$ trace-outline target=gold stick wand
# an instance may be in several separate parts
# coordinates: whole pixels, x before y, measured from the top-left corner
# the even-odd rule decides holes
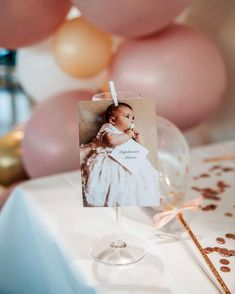
[[[155,223],[155,227],[158,229],[162,228],[165,225],[170,221],[177,217],[180,222],[187,232],[194,243],[197,247],[205,261],[209,267],[211,271],[223,289],[225,294],[231,294],[230,290],[228,288],[222,278],[209,258],[205,252],[191,229],[185,220],[182,213],[187,210],[195,211],[195,210],[199,209],[202,200],[202,196],[197,198],[189,201],[185,203],[183,203],[181,208],[175,207],[171,205],[165,206],[165,211],[162,212],[157,214],[153,217]]]
[[[225,156],[212,157],[204,159],[204,162],[215,162],[220,161],[231,160],[235,160],[235,155],[223,155]]]
[[[202,255],[205,261],[214,275],[226,294],[231,294],[230,290],[228,288],[220,275],[211,261],[203,249],[201,245],[194,234],[191,229],[188,225],[183,217],[182,213],[179,213],[177,216],[180,222],[186,230]]]

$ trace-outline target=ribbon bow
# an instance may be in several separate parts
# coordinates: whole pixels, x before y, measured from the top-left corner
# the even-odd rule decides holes
[[[190,210],[195,211],[199,209],[203,198],[201,197],[194,199],[183,204],[182,207],[178,208],[179,207],[173,207],[170,209],[157,214],[153,217],[154,223],[155,223],[154,226],[158,229],[162,228],[164,226],[172,220],[179,214],[184,212],[186,210]]]

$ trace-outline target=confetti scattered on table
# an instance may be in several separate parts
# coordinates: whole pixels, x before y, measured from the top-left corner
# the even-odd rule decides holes
[[[225,240],[223,238],[219,237],[216,238],[217,243],[222,244],[226,243],[225,242]]]
[[[234,239],[235,241],[235,234],[230,233],[226,233],[225,236],[226,237],[230,239]]]
[[[224,266],[220,267],[221,271],[224,272],[229,272],[232,270],[230,268],[226,266]]]
[[[220,263],[224,265],[226,265],[230,264],[230,261],[226,259],[220,259]]]
[[[228,212],[227,211],[224,215],[228,217],[232,217],[234,215],[232,213]]]
[[[221,218],[231,218],[235,216],[234,210],[235,204],[232,204],[230,207],[224,208],[224,202],[233,190],[232,186],[234,182],[229,182],[229,179],[225,173],[234,173],[235,167],[225,163],[211,165],[206,167],[204,171],[194,175],[192,179],[194,184],[192,185],[191,189],[195,191],[202,196],[205,202],[201,207],[201,211],[205,212],[209,212],[213,213],[213,210],[220,209],[221,213]],[[231,240],[235,240],[235,234],[230,232],[215,238],[215,243],[208,246],[204,248],[204,252],[211,255],[212,254],[218,257],[218,269],[224,273],[228,273],[232,270],[228,265],[231,263],[230,259],[235,257],[235,250]],[[212,179],[208,182],[208,177]],[[223,245],[223,247],[218,245],[218,244]],[[212,203],[208,203],[209,200]],[[212,183],[214,184],[207,184]]]
[[[201,210],[205,211],[214,210],[217,208],[217,205],[213,204],[208,204],[210,205],[207,205],[203,207],[201,207]]]

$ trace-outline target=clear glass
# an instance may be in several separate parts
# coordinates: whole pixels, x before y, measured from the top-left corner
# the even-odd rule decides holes
[[[137,93],[133,92],[131,92],[117,91],[117,96],[120,101],[123,99],[136,99],[141,98],[141,95]],[[92,100],[96,101],[101,100],[112,100],[112,96],[110,92],[103,92],[105,93],[101,93],[95,94],[92,99]]]
[[[161,201],[161,205],[152,209],[142,208],[142,212],[146,215],[150,216],[149,224],[151,225],[154,214],[171,209],[182,207],[185,199],[188,187],[190,175],[190,152],[188,144],[182,132],[171,122],[163,117],[157,116],[156,122],[157,134],[157,145],[158,167],[160,178]],[[163,228],[164,234],[158,233],[161,238],[165,238],[166,234],[170,239],[177,231],[182,229],[181,225],[175,218]],[[129,218],[140,220],[142,216],[139,212],[135,215],[131,214],[126,214],[124,209],[125,216]],[[195,215],[195,213],[186,213],[188,223]]]
[[[162,205],[169,205],[175,207],[181,207],[184,201],[187,185],[189,181],[190,165],[190,156],[189,147],[182,133],[173,123],[162,117],[158,116],[157,119],[158,161],[160,172],[160,179],[161,191],[163,195],[163,201]]]
[[[90,251],[93,258],[98,262],[107,265],[116,266],[133,264],[141,260],[145,256],[146,252],[146,245],[145,241],[137,237],[127,234],[121,234],[121,217],[122,213],[121,211],[121,207],[115,207],[116,217],[116,233],[110,235],[102,236],[98,239],[94,240],[90,246]],[[132,92],[117,92],[118,100],[127,99],[137,99],[142,97],[139,94]],[[104,93],[100,93],[95,95],[92,100],[96,101],[101,100],[112,100],[111,93],[108,92]]]

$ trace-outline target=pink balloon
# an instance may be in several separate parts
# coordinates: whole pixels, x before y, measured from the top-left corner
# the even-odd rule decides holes
[[[71,0],[21,0],[1,0],[0,19],[0,47],[10,48],[12,49],[29,45],[39,41],[47,37],[54,32],[63,21],[71,5]]]
[[[157,31],[170,24],[170,23],[182,10],[190,1],[188,0],[112,0],[73,0],[85,18],[98,27],[104,30],[118,35],[132,37],[137,37],[147,35]]]
[[[80,164],[78,122],[78,100],[89,100],[94,95],[90,92],[80,91],[69,91],[51,97],[42,101],[34,111],[26,127],[25,134],[22,144],[23,162],[27,172],[32,178],[79,169]]]
[[[182,129],[191,127],[202,121],[218,107],[226,86],[226,74],[223,60],[217,48],[210,40],[200,33],[181,25],[172,25],[169,29],[159,34],[140,40],[130,40],[123,43],[114,58],[110,68],[110,79],[115,80],[117,90],[136,91],[145,96],[149,96],[156,97],[156,110],[157,114],[166,117]]]

